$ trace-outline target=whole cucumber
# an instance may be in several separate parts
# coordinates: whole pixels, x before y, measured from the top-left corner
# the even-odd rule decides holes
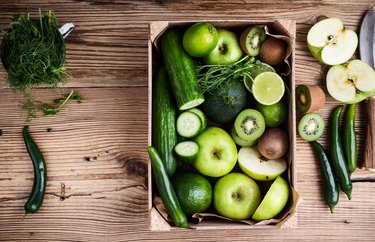
[[[161,38],[161,50],[166,68],[169,76],[172,88],[176,101],[177,105],[180,110],[186,110],[197,106],[204,102],[204,97],[202,92],[198,89],[197,82],[198,81],[196,67],[193,58],[186,53],[183,47],[182,40],[182,34],[179,28],[170,28],[165,32],[164,32]]]
[[[156,74],[153,86],[153,93],[152,130],[152,145],[156,148],[160,155],[167,173],[169,177],[172,177],[176,170],[178,163],[174,151],[174,147],[177,143],[176,121],[177,109],[168,78],[166,70],[164,65],[161,65]]]

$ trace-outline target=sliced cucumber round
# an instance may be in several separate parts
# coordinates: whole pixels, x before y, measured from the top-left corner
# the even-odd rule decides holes
[[[189,109],[188,111],[194,113],[199,116],[200,120],[201,118],[202,125],[201,129],[200,133],[201,132],[207,127],[207,123],[208,121],[207,117],[200,109],[196,108],[191,108],[193,109]]]
[[[200,118],[197,114],[188,111],[184,111],[186,112],[181,113],[177,119],[176,130],[177,128],[177,133],[181,136],[188,138],[192,138],[199,134],[201,130],[202,126],[202,122]]]
[[[176,154],[179,160],[185,163],[192,164],[193,164],[198,154],[199,149],[199,145],[196,142],[192,141],[184,141],[179,143],[174,147],[174,149]]]

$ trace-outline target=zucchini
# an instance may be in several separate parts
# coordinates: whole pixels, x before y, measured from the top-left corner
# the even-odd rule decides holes
[[[187,54],[183,48],[182,41],[182,34],[178,28],[170,28],[161,36],[161,50],[166,67],[170,80],[172,88],[176,101],[177,105],[180,110],[186,110],[197,106],[204,102],[204,97],[202,92],[197,88],[197,75],[195,63],[192,57]]]
[[[184,141],[177,144],[174,149],[178,158],[183,162],[189,164],[193,164],[198,155],[199,147],[199,146],[196,142],[192,141]]]
[[[152,122],[153,126],[152,135],[152,143],[159,153],[162,159],[165,168],[169,177],[172,177],[176,170],[177,166],[177,161],[173,149],[177,142],[176,123],[176,117],[177,113],[175,102],[171,90],[166,70],[164,64],[158,69],[153,87],[153,118]]]
[[[181,113],[177,119],[176,128],[179,135],[186,138],[192,138],[196,136],[201,132],[202,128],[202,122],[200,118],[197,114],[188,111],[184,111],[186,112]]]

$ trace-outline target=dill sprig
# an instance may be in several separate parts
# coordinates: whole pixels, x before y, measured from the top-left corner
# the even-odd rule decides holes
[[[53,115],[57,113],[64,107],[66,103],[70,100],[77,101],[75,102],[80,103],[84,102],[80,95],[72,90],[70,93],[62,95],[62,97],[54,99],[52,104],[44,103],[34,99],[33,97],[28,97],[24,103],[22,104],[22,108],[27,111],[27,120],[29,120],[42,116],[46,116]]]
[[[247,76],[251,78],[251,71],[255,64],[255,58],[250,56],[245,56],[245,57],[234,63],[227,65],[205,65],[197,66],[198,84],[199,87],[204,93],[219,89],[225,89],[225,85],[229,84],[231,80],[235,80],[241,77]]]
[[[51,11],[43,13],[39,9],[39,19],[31,19],[29,13],[19,16],[15,16],[11,23],[12,28],[5,33],[2,45],[2,61],[8,75],[8,80],[11,88],[17,91],[26,92],[30,89],[37,86],[45,86],[55,88],[59,83],[64,82],[69,75],[65,63],[65,45],[63,39],[58,31],[59,23],[56,17]]]

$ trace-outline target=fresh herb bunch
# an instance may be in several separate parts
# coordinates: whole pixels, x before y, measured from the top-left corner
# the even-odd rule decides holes
[[[5,33],[1,51],[2,61],[8,75],[8,80],[12,89],[19,91],[26,92],[33,87],[40,86],[55,87],[60,83],[65,81],[68,76],[67,69],[65,65],[65,46],[63,38],[58,31],[59,23],[56,17],[51,11],[45,13],[39,12],[39,19],[35,20],[31,19],[29,12],[21,16],[15,16],[11,23],[12,28]]]
[[[198,81],[198,86],[204,93],[212,91],[212,90],[225,89],[225,85],[229,83],[228,79],[229,80],[235,80],[245,76],[252,78],[252,70],[254,67],[256,61],[254,57],[249,56],[245,56],[245,57],[234,63],[227,65],[198,65],[197,69]]]

